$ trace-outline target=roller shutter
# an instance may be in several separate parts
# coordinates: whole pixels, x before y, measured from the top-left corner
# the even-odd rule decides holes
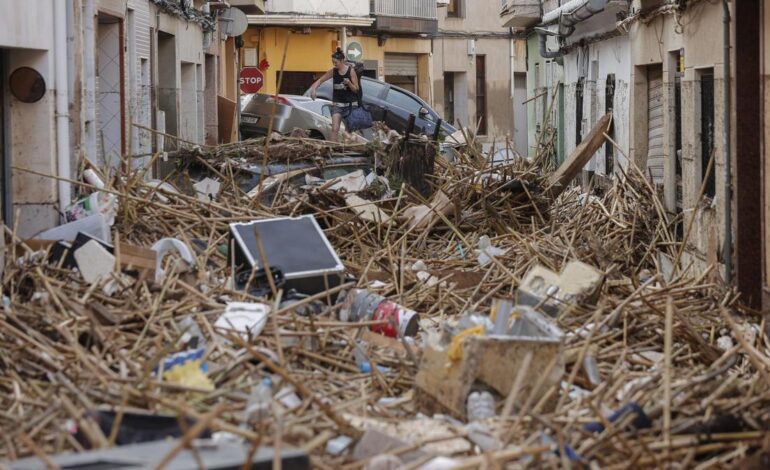
[[[660,67],[649,68],[648,75],[648,147],[647,166],[650,173],[655,184],[664,184],[664,166],[665,162],[664,149],[664,137],[663,92],[662,71]]]
[[[392,76],[417,76],[418,72],[418,62],[416,54],[385,54],[385,75]]]

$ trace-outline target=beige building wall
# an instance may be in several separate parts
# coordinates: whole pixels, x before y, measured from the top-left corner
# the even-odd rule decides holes
[[[684,76],[682,80],[682,190],[685,225],[695,213],[695,221],[689,241],[689,246],[696,249],[692,260],[698,269],[722,261],[720,255],[724,241],[724,220],[725,174],[723,140],[724,124],[723,120],[724,98],[722,88],[724,76],[722,30],[722,3],[701,2],[685,10],[685,15],[677,21],[674,15],[663,15],[646,24],[639,22],[633,24],[630,30],[632,66],[631,120],[634,124],[631,131],[630,158],[641,168],[646,168],[648,135],[647,122],[647,71],[649,66],[661,66],[663,71],[664,147],[665,166],[663,191],[667,209],[672,213],[676,211],[676,199],[674,138],[675,134],[674,109],[674,73],[678,63],[672,58],[681,50],[684,55]],[[714,79],[714,115],[716,191],[715,198],[698,201],[702,180],[700,92],[702,73],[713,69]]]
[[[514,104],[513,71],[526,72],[526,45],[524,40],[514,40],[507,28],[501,28],[499,20],[500,0],[464,0],[461,18],[448,17],[446,8],[439,8],[439,35],[433,42],[433,86],[432,106],[441,116],[446,117],[451,114],[446,108],[445,85],[445,71],[453,74],[455,126],[476,127],[477,103],[477,57],[484,56],[486,81],[487,132],[483,140],[503,142],[514,134]]]
[[[31,67],[41,74],[46,84],[46,92],[42,99],[35,103],[22,103],[6,90],[5,117],[7,134],[5,138],[8,152],[5,157],[10,159],[10,165],[50,175],[56,175],[58,159],[56,148],[55,101],[54,21],[52,0],[31,0],[21,3],[9,0],[1,0],[0,5],[4,15],[0,18],[0,46],[4,51],[5,64],[3,81],[7,83],[8,75],[20,67]],[[13,212],[19,216],[13,221],[19,225],[19,236],[28,237],[57,223],[58,191],[56,181],[51,178],[34,175],[14,169],[11,173],[11,188],[6,188],[11,198]]]

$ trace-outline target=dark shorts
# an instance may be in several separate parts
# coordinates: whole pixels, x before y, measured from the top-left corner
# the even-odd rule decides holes
[[[344,116],[348,114],[353,108],[358,106],[357,103],[352,103],[348,105],[337,106],[341,103],[336,103],[332,106],[331,111],[332,115],[337,114]]]

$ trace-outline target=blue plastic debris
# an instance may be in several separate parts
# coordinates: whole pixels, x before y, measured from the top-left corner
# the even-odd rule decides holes
[[[629,414],[633,412],[636,416],[631,423],[632,426],[637,429],[642,429],[649,428],[653,425],[650,419],[639,404],[635,402],[632,402],[625,405],[608,417],[609,422],[613,423],[619,420]],[[583,429],[592,433],[599,433],[603,432],[605,428],[601,421],[585,424]]]

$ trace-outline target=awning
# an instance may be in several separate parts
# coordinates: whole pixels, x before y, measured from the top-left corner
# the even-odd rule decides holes
[[[296,15],[248,15],[248,21],[250,25],[273,26],[307,26],[330,27],[370,27],[373,23],[375,18],[367,17],[322,16]]]

